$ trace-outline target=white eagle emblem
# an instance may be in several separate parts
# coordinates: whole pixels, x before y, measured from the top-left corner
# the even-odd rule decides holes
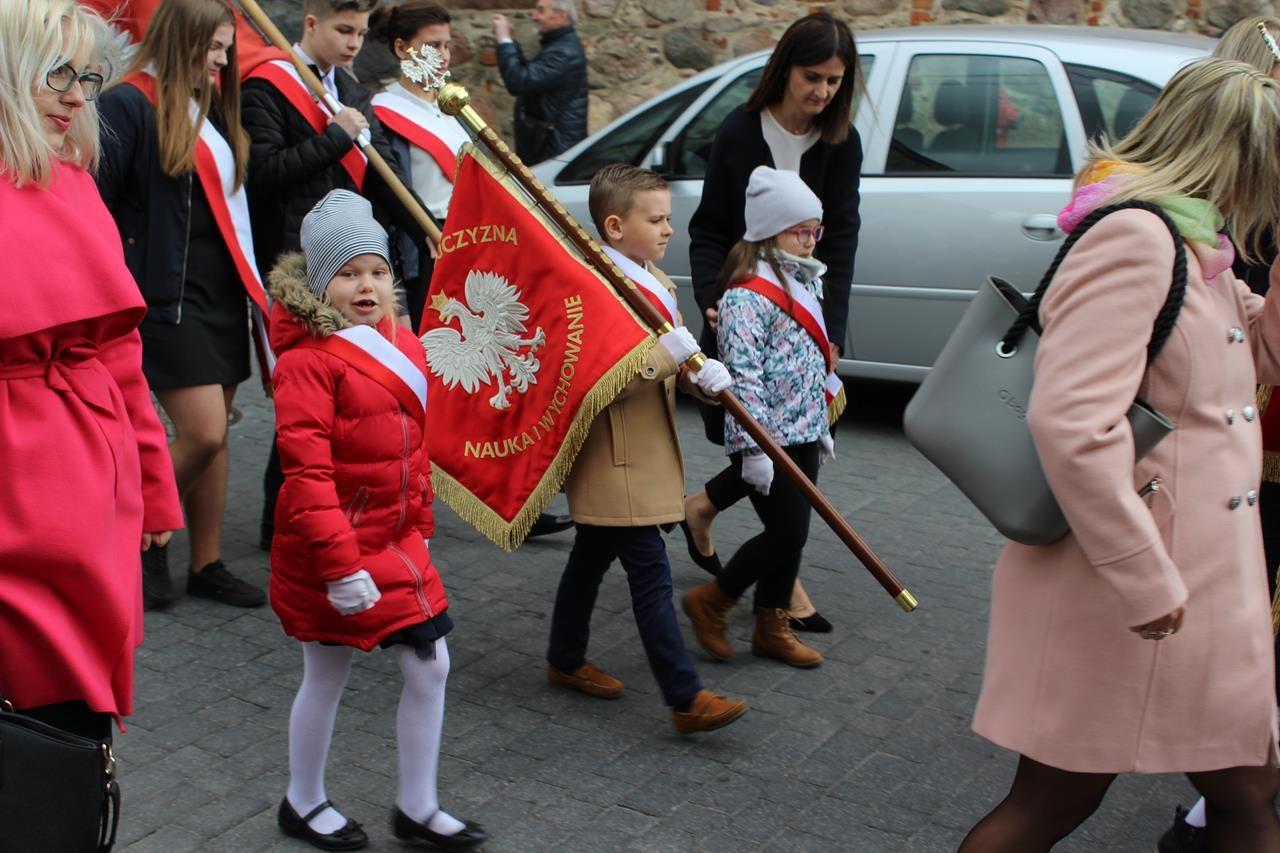
[[[471,270],[467,275],[464,287],[466,304],[439,292],[431,299],[431,307],[447,325],[454,317],[460,321],[461,332],[447,326],[428,331],[421,337],[431,371],[451,389],[460,384],[467,393],[474,393],[480,385],[495,382],[498,390],[488,401],[496,410],[510,408],[509,391],[523,393],[535,382],[540,363],[533,352],[545,344],[545,333],[539,326],[531,337],[525,337],[529,309],[520,302],[521,292],[498,273]]]

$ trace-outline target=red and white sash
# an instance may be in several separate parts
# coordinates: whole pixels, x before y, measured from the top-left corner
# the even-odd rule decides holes
[[[190,105],[191,121],[200,121],[195,150],[196,173],[220,234],[223,238],[243,287],[253,304],[254,323],[258,346],[267,374],[274,368],[275,359],[267,342],[267,323],[269,300],[256,264],[247,195],[244,186],[235,187],[236,167],[233,151],[224,137],[207,117],[201,121],[197,106],[193,100]],[[143,70],[124,80],[144,94],[154,109],[156,102],[156,78]]]
[[[676,298],[651,272],[611,247],[606,246],[602,249],[628,277],[638,285],[640,290],[646,297],[673,326],[679,325],[677,320],[678,312]]]
[[[300,76],[292,63],[284,60],[272,60],[260,64],[247,75],[246,79],[262,79],[268,81],[280,91],[297,111],[311,126],[318,136],[326,131],[330,116],[319,104]],[[362,190],[368,166],[367,158],[358,145],[354,145],[341,159],[341,164],[358,188]]]
[[[392,92],[386,91],[374,95],[372,102],[375,114],[382,124],[427,153],[437,164],[449,182],[453,184],[457,169],[457,159],[455,151],[448,142],[429,129],[437,119],[422,103]]]
[[[424,427],[428,390],[426,376],[407,356],[372,326],[360,325],[341,330],[322,339],[308,338],[300,342],[299,346],[324,350],[337,357],[365,376],[383,386],[417,422],[420,428]]]
[[[756,277],[729,285],[753,291],[774,303],[808,333],[822,354],[828,369],[828,373],[824,382],[824,394],[828,409],[828,419],[832,422],[839,417],[845,407],[846,399],[843,383],[835,372],[835,365],[820,302],[807,287],[795,281],[790,281],[790,294],[779,281],[768,263],[762,261],[758,264]]]

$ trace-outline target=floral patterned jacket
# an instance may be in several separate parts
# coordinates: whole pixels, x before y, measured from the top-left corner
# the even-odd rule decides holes
[[[741,287],[730,287],[723,295],[718,308],[718,342],[720,357],[733,376],[733,391],[747,409],[783,447],[817,441],[828,429],[824,384],[828,363],[815,341],[791,316],[763,296]],[[725,453],[755,450],[757,444],[731,416],[726,415]],[[806,287],[820,299],[822,292],[822,280],[814,279],[805,286],[789,275],[787,285],[792,288]]]

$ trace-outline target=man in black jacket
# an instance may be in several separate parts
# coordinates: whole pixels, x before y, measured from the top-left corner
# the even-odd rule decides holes
[[[249,73],[242,90],[242,122],[252,141],[247,185],[258,268],[266,275],[282,253],[300,250],[300,228],[304,215],[332,189],[346,189],[368,197],[383,225],[394,224],[420,244],[427,236],[355,145],[362,132],[368,133],[375,150],[399,173],[398,161],[372,110],[372,94],[344,70],[359,53],[368,29],[368,17],[379,0],[304,0],[304,35],[294,49],[309,65],[341,108],[331,116],[318,108],[289,63],[267,63]],[[264,478],[264,503],[260,545],[268,550],[274,529],[274,507],[283,479],[274,443]]]
[[[532,165],[561,153],[586,137],[588,104],[586,58],[575,27],[576,11],[573,0],[537,0],[531,17],[540,34],[541,50],[532,60],[526,60],[519,46],[512,39],[510,22],[503,14],[492,18],[498,67],[506,89],[516,97],[515,118],[515,146],[518,156],[527,164]]]

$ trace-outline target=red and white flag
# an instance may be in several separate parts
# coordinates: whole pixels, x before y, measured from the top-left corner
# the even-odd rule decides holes
[[[468,144],[461,155],[455,188],[420,332],[428,361],[431,404],[428,440],[435,494],[499,546],[509,550],[519,546],[537,516],[560,489],[595,418],[639,371],[656,338],[604,278],[556,233],[509,176]]]
[[[132,42],[140,42],[152,17],[164,0],[78,0],[81,4],[93,9],[116,28],[128,35]],[[235,43],[240,75],[244,77],[260,63],[273,59],[288,59],[285,54],[270,44],[250,22],[233,0],[231,6],[236,18],[236,36]]]

